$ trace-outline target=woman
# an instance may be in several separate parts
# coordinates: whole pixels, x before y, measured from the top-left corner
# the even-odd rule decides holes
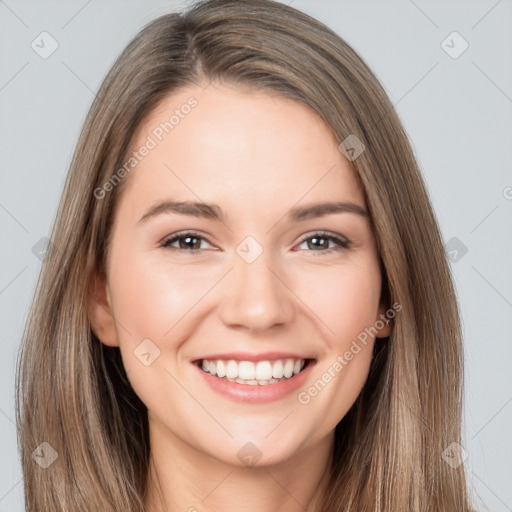
[[[322,24],[287,6],[267,0],[212,0],[196,4],[185,13],[164,15],[142,30],[119,57],[101,87],[89,113],[73,159],[52,235],[52,253],[44,265],[25,334],[18,375],[18,421],[27,510],[104,511],[252,510],[365,511],[470,511],[463,465],[456,458],[461,435],[462,351],[457,305],[439,232],[411,147],[390,102],[375,76],[348,44]]]

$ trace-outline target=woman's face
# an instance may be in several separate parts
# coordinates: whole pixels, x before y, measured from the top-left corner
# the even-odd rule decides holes
[[[152,434],[162,442],[185,445],[232,465],[273,464],[332,441],[334,428],[353,404],[367,378],[377,323],[379,337],[390,334],[380,318],[387,308],[380,303],[381,279],[375,241],[362,192],[351,165],[339,149],[335,138],[317,114],[298,102],[262,92],[252,92],[213,83],[204,89],[195,86],[166,97],[138,129],[129,155],[123,193],[117,206],[108,261],[105,304],[93,303],[90,308],[93,325],[102,343],[119,346],[130,383],[147,407]]]

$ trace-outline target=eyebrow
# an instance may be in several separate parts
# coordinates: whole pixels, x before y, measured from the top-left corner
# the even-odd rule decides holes
[[[201,202],[164,200],[154,205],[139,219],[138,223],[142,223],[153,217],[163,214],[169,214],[173,213],[178,214],[211,219],[223,222],[226,219],[223,212],[219,205]],[[339,201],[332,202],[323,202],[315,203],[304,206],[291,208],[287,214],[288,221],[302,221],[331,214],[342,213],[352,213],[364,217],[368,217],[368,213],[366,209],[355,203]]]

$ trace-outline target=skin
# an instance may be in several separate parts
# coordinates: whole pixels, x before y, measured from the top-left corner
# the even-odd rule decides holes
[[[335,427],[355,401],[367,377],[375,338],[369,338],[367,345],[307,404],[300,403],[295,392],[277,401],[265,404],[236,403],[207,387],[190,361],[212,353],[286,351],[317,359],[303,391],[316,382],[367,326],[373,326],[388,307],[381,302],[381,280],[376,245],[369,218],[346,211],[300,221],[290,221],[285,217],[290,208],[320,201],[347,201],[366,209],[363,195],[350,162],[340,153],[335,137],[319,116],[303,104],[266,92],[249,91],[222,83],[179,90],[163,100],[138,128],[132,146],[138,149],[154,129],[193,95],[199,103],[129,174],[116,211],[106,276],[95,274],[89,312],[94,332],[105,345],[119,346],[130,382],[148,409],[151,446],[148,510],[187,511],[314,511],[330,461]],[[225,215],[224,222],[168,212],[137,222],[157,201],[170,198],[219,204]],[[183,230],[193,230],[210,240],[195,240],[199,250],[164,248],[163,241]],[[249,234],[259,243],[264,252],[250,264],[236,253],[237,246]],[[148,337],[161,352],[147,367],[132,353]],[[262,456],[254,467],[245,466],[236,454],[247,442],[256,446]],[[309,237],[322,230],[348,239],[351,243],[347,249],[322,238],[318,249]],[[389,336],[389,324],[376,337]]]

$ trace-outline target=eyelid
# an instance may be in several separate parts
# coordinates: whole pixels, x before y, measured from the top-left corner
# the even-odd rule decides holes
[[[328,239],[334,242],[337,246],[318,251],[305,251],[308,252],[329,253],[333,251],[348,249],[352,246],[352,242],[345,236],[332,232],[321,230],[317,230],[304,235],[300,241],[295,246],[300,245],[310,239],[315,237]],[[215,246],[208,237],[194,230],[185,230],[166,236],[160,243],[161,247],[179,251],[192,252],[190,253],[200,252],[205,249],[190,249],[186,250],[168,246],[168,243],[173,242],[177,239],[189,236],[204,240],[211,246]]]
[[[312,238],[325,238],[334,241],[337,247],[326,248],[328,249],[317,251],[305,251],[307,252],[322,254],[329,254],[338,251],[347,250],[352,247],[352,241],[346,237],[339,234],[321,230],[317,230],[305,235],[302,239],[297,245],[300,245],[306,241]]]
[[[303,237],[299,244],[299,245],[305,241],[316,236],[318,237],[322,237],[334,239],[349,245],[352,243],[349,239],[342,235],[338,234],[332,232],[319,230],[320,231],[315,231],[311,232]]]
[[[209,245],[214,246],[208,237],[201,233],[193,230],[182,230],[184,231],[177,232],[167,236],[159,243],[163,248],[167,248],[179,250],[179,249],[171,247],[166,246],[166,244],[176,239],[188,236],[197,237],[197,238],[205,240]],[[193,249],[186,252],[194,252],[201,251],[201,249]]]

